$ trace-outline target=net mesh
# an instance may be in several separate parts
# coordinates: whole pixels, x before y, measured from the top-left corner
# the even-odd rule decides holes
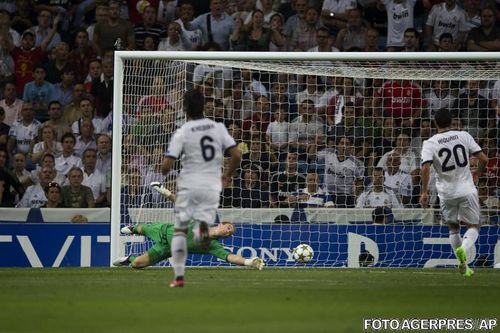
[[[221,242],[230,250],[248,257],[258,255],[278,265],[296,265],[291,256],[291,249],[301,243],[309,243],[315,250],[315,259],[309,265],[324,267],[378,265],[399,267],[427,265],[432,256],[442,259],[439,264],[451,263],[453,257],[447,239],[446,227],[441,227],[439,215],[433,210],[418,209],[420,189],[420,153],[422,142],[435,132],[431,120],[435,111],[444,107],[452,112],[454,128],[467,130],[490,156],[495,156],[498,143],[498,125],[497,100],[500,90],[494,83],[500,79],[498,63],[485,61],[452,62],[448,61],[419,62],[345,61],[175,61],[156,59],[125,59],[123,77],[121,211],[120,226],[137,223],[173,223],[173,204],[150,188],[150,182],[157,181],[175,191],[175,178],[180,166],[166,177],[161,174],[160,166],[172,133],[186,121],[182,108],[182,97],[185,90],[198,89],[206,96],[205,116],[225,124],[243,154],[241,166],[234,174],[232,185],[222,190],[219,220],[241,223],[235,235]],[[498,167],[492,165],[485,179],[480,179],[479,188],[483,210],[482,223],[498,224]],[[141,254],[153,244],[142,237],[121,238],[125,254]],[[222,261],[206,256],[195,256],[189,259],[189,265],[226,265]],[[446,240],[426,251],[424,237],[439,237]],[[435,179],[431,176],[431,205],[437,207]],[[378,172],[383,175],[382,186],[375,179]],[[488,239],[482,251],[490,251]],[[385,222],[384,226],[371,224]]]

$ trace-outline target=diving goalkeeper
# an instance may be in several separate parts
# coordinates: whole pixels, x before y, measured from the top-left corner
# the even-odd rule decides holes
[[[171,257],[171,248],[170,243],[173,237],[175,228],[174,224],[156,223],[151,224],[139,224],[132,226],[123,227],[120,231],[124,234],[132,234],[145,235],[154,242],[153,246],[140,256],[131,255],[118,258],[113,261],[114,266],[130,266],[134,268],[142,268],[156,264]],[[227,251],[217,239],[228,237],[235,233],[235,228],[234,224],[227,222],[223,222],[213,227],[209,228],[209,237],[211,241],[207,250],[202,250],[200,246],[195,246],[193,242],[193,235],[192,226],[188,227],[187,244],[188,252],[196,254],[210,254],[226,262],[242,266],[250,266],[261,270],[265,265],[262,259],[256,257],[248,259],[236,254]],[[156,190],[171,200],[175,201],[175,194],[156,183],[150,185]]]

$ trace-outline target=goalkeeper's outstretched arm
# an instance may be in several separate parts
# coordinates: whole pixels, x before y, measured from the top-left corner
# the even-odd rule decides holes
[[[264,268],[265,264],[263,260],[257,257],[252,258],[248,259],[236,254],[229,254],[227,258],[227,262],[237,265],[242,266],[247,266],[256,268],[260,270]]]

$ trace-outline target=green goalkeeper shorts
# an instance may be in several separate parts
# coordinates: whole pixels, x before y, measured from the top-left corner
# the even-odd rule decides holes
[[[164,224],[143,224],[142,227],[143,234],[145,235],[154,242],[153,246],[147,250],[149,257],[150,261],[150,265],[154,265],[160,262],[160,261],[168,259],[171,255],[171,246],[166,237],[166,228],[168,227]]]

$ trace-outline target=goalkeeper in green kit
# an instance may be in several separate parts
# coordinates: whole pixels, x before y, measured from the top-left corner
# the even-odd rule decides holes
[[[118,266],[130,266],[134,268],[142,268],[156,264],[171,257],[171,247],[170,243],[173,237],[175,228],[174,224],[156,223],[151,224],[139,224],[132,226],[126,226],[121,229],[122,234],[130,234],[145,235],[154,242],[154,245],[142,255],[138,256],[131,255],[118,258],[113,261],[113,265]],[[208,249],[204,250],[193,244],[193,233],[191,225],[188,229],[187,242],[188,253],[197,254],[210,254],[220,259],[230,263],[242,266],[248,266],[256,268],[260,270],[266,265],[263,260],[257,257],[247,259],[239,255],[227,251],[217,239],[228,237],[235,233],[235,228],[234,224],[227,222],[223,222],[213,227],[209,228],[209,237],[211,240]],[[175,201],[175,195],[158,183],[152,183],[151,186],[157,191],[165,196],[170,200]]]

